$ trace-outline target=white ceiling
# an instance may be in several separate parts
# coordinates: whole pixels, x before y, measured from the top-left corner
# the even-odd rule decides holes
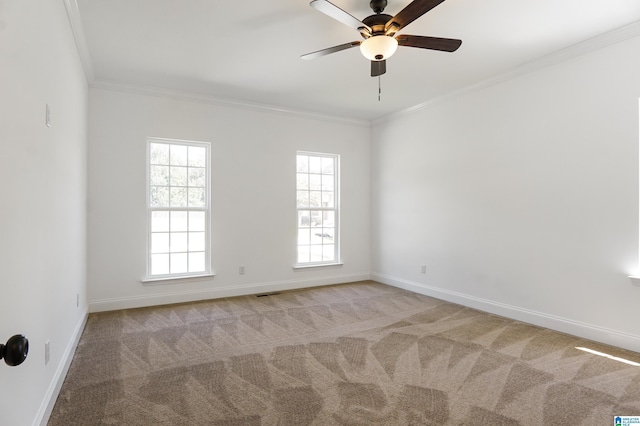
[[[387,73],[381,77],[382,99],[378,101],[378,79],[369,77],[370,66],[357,47],[309,61],[300,60],[301,54],[361,39],[356,31],[308,6],[309,0],[76,0],[95,83],[105,82],[137,86],[154,87],[209,97],[357,119],[370,120],[409,108],[483,81],[594,37],[640,20],[640,0],[447,0],[405,28],[399,33],[463,39],[463,44],[457,52],[449,53],[402,47],[387,62]],[[372,13],[368,0],[331,0],[335,4],[361,20]],[[385,13],[395,15],[411,0],[389,0]]]

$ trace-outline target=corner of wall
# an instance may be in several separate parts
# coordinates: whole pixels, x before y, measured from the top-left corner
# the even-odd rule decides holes
[[[74,354],[87,322],[88,318],[88,309],[85,310],[75,328],[68,345],[65,350],[52,380],[34,420],[33,425],[46,426],[54,407],[72,361]]]
[[[546,328],[579,337],[637,352],[640,345],[640,335],[633,335],[564,318],[497,302],[439,288],[388,275],[377,273],[371,273],[371,279],[378,282],[461,305],[526,323]]]

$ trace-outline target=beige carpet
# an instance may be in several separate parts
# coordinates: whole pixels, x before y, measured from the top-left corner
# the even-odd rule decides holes
[[[640,368],[574,349],[585,347],[639,362],[640,354],[617,349],[372,282],[357,283],[293,291],[263,297],[249,296],[186,304],[91,314],[48,425],[515,425],[612,425],[614,415],[640,415]]]

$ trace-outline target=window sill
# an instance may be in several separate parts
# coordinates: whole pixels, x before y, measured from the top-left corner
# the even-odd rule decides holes
[[[629,276],[630,281],[631,279],[632,284],[636,286],[640,286],[640,276]]]
[[[297,270],[302,270],[319,268],[334,267],[339,267],[343,266],[343,262],[337,262],[335,263],[311,264],[307,265],[303,264],[299,265],[294,265],[293,267],[294,271]]]
[[[211,274],[191,275],[186,276],[166,277],[161,277],[157,278],[151,277],[146,277],[140,280],[145,285],[152,285],[169,284],[174,283],[177,281],[199,281],[205,279],[211,278],[215,276],[212,272]]]

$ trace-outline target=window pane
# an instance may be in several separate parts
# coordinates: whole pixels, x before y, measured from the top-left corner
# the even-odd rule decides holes
[[[299,246],[298,249],[298,263],[308,263],[310,260],[310,251],[309,246]]]
[[[170,228],[171,232],[185,232],[188,230],[187,213],[186,211],[172,211],[171,214],[171,223]]]
[[[321,245],[314,245],[310,246],[310,261],[313,262],[320,262],[323,260],[322,247]]]
[[[150,163],[154,164],[169,165],[169,145],[165,144],[151,143],[150,146]]]
[[[322,175],[322,190],[327,191],[333,191],[334,189],[334,177],[331,175]]]
[[[152,186],[150,189],[150,203],[151,207],[165,207],[169,206],[169,187]]]
[[[180,253],[176,254],[170,254],[170,273],[174,274],[175,273],[184,273],[188,272],[187,262],[188,256],[186,253]]]
[[[188,248],[190,252],[199,251],[205,251],[205,232],[189,232],[189,243]]]
[[[150,181],[151,185],[169,186],[169,166],[159,166],[151,165],[150,168]]]
[[[309,174],[297,173],[297,189],[302,190],[310,189],[309,188]]]
[[[307,191],[297,191],[297,206],[300,207],[309,207],[309,192]]]
[[[323,226],[328,227],[334,227],[335,225],[335,213],[332,211],[326,211],[322,213],[323,219]]]
[[[332,243],[333,241],[334,232],[334,228],[328,228],[324,227],[322,231],[323,243],[325,244]]]
[[[195,167],[206,167],[206,148],[204,147],[188,146],[188,165]]]
[[[189,231],[205,231],[205,212],[189,212]]]
[[[306,173],[309,169],[308,164],[309,161],[309,157],[304,155],[298,155],[297,158],[297,171]]]
[[[173,186],[170,190],[170,206],[175,207],[187,207],[187,188],[173,188]]]
[[[320,228],[318,229],[313,229],[311,233],[311,237],[310,242],[312,244],[322,244],[322,229]]]
[[[205,187],[205,170],[207,169],[201,168],[194,168],[192,167],[188,169],[188,185],[191,187]]]
[[[188,272],[204,272],[206,268],[205,259],[205,252],[198,252],[196,253],[189,253],[188,257],[189,261],[188,268]]]
[[[335,260],[335,246],[331,244],[332,245],[324,245],[323,248],[323,261],[328,261]]]
[[[170,169],[170,182],[171,186],[187,186],[187,167],[175,167],[171,166]]]
[[[335,207],[334,200],[334,193],[332,192],[322,192],[322,207],[331,207],[329,208]]]
[[[301,228],[299,229],[298,230],[298,244],[301,245],[309,244],[310,242],[310,235],[311,233],[309,228]]]
[[[311,156],[309,158],[309,172],[312,173],[321,173],[322,168],[321,163],[321,157]]]
[[[169,232],[169,212],[163,211],[154,211],[151,215],[151,232]]]
[[[309,194],[309,206],[312,207],[322,207],[321,200],[321,192],[319,191],[310,191]]]
[[[181,145],[170,145],[170,164],[173,166],[187,166],[187,146]]]
[[[187,237],[188,235],[185,231],[180,233],[170,233],[170,253],[182,252],[186,252],[188,248]]]
[[[308,211],[299,211],[298,214],[298,227],[306,227],[310,226],[310,212]]]
[[[151,254],[151,275],[169,274],[169,254]]]
[[[188,188],[188,202],[190,207],[205,207],[205,195],[204,188]]]
[[[328,174],[333,175],[334,173],[334,159],[329,157],[323,157],[321,161],[322,167],[322,173],[324,174]]]
[[[152,233],[151,238],[151,253],[165,253],[169,252],[169,233]]]
[[[311,226],[313,227],[317,227],[322,225],[322,212],[318,211],[311,211]]]
[[[321,179],[321,175],[317,174],[312,174],[310,175],[309,176],[309,188],[312,190],[318,190],[322,189]]]

